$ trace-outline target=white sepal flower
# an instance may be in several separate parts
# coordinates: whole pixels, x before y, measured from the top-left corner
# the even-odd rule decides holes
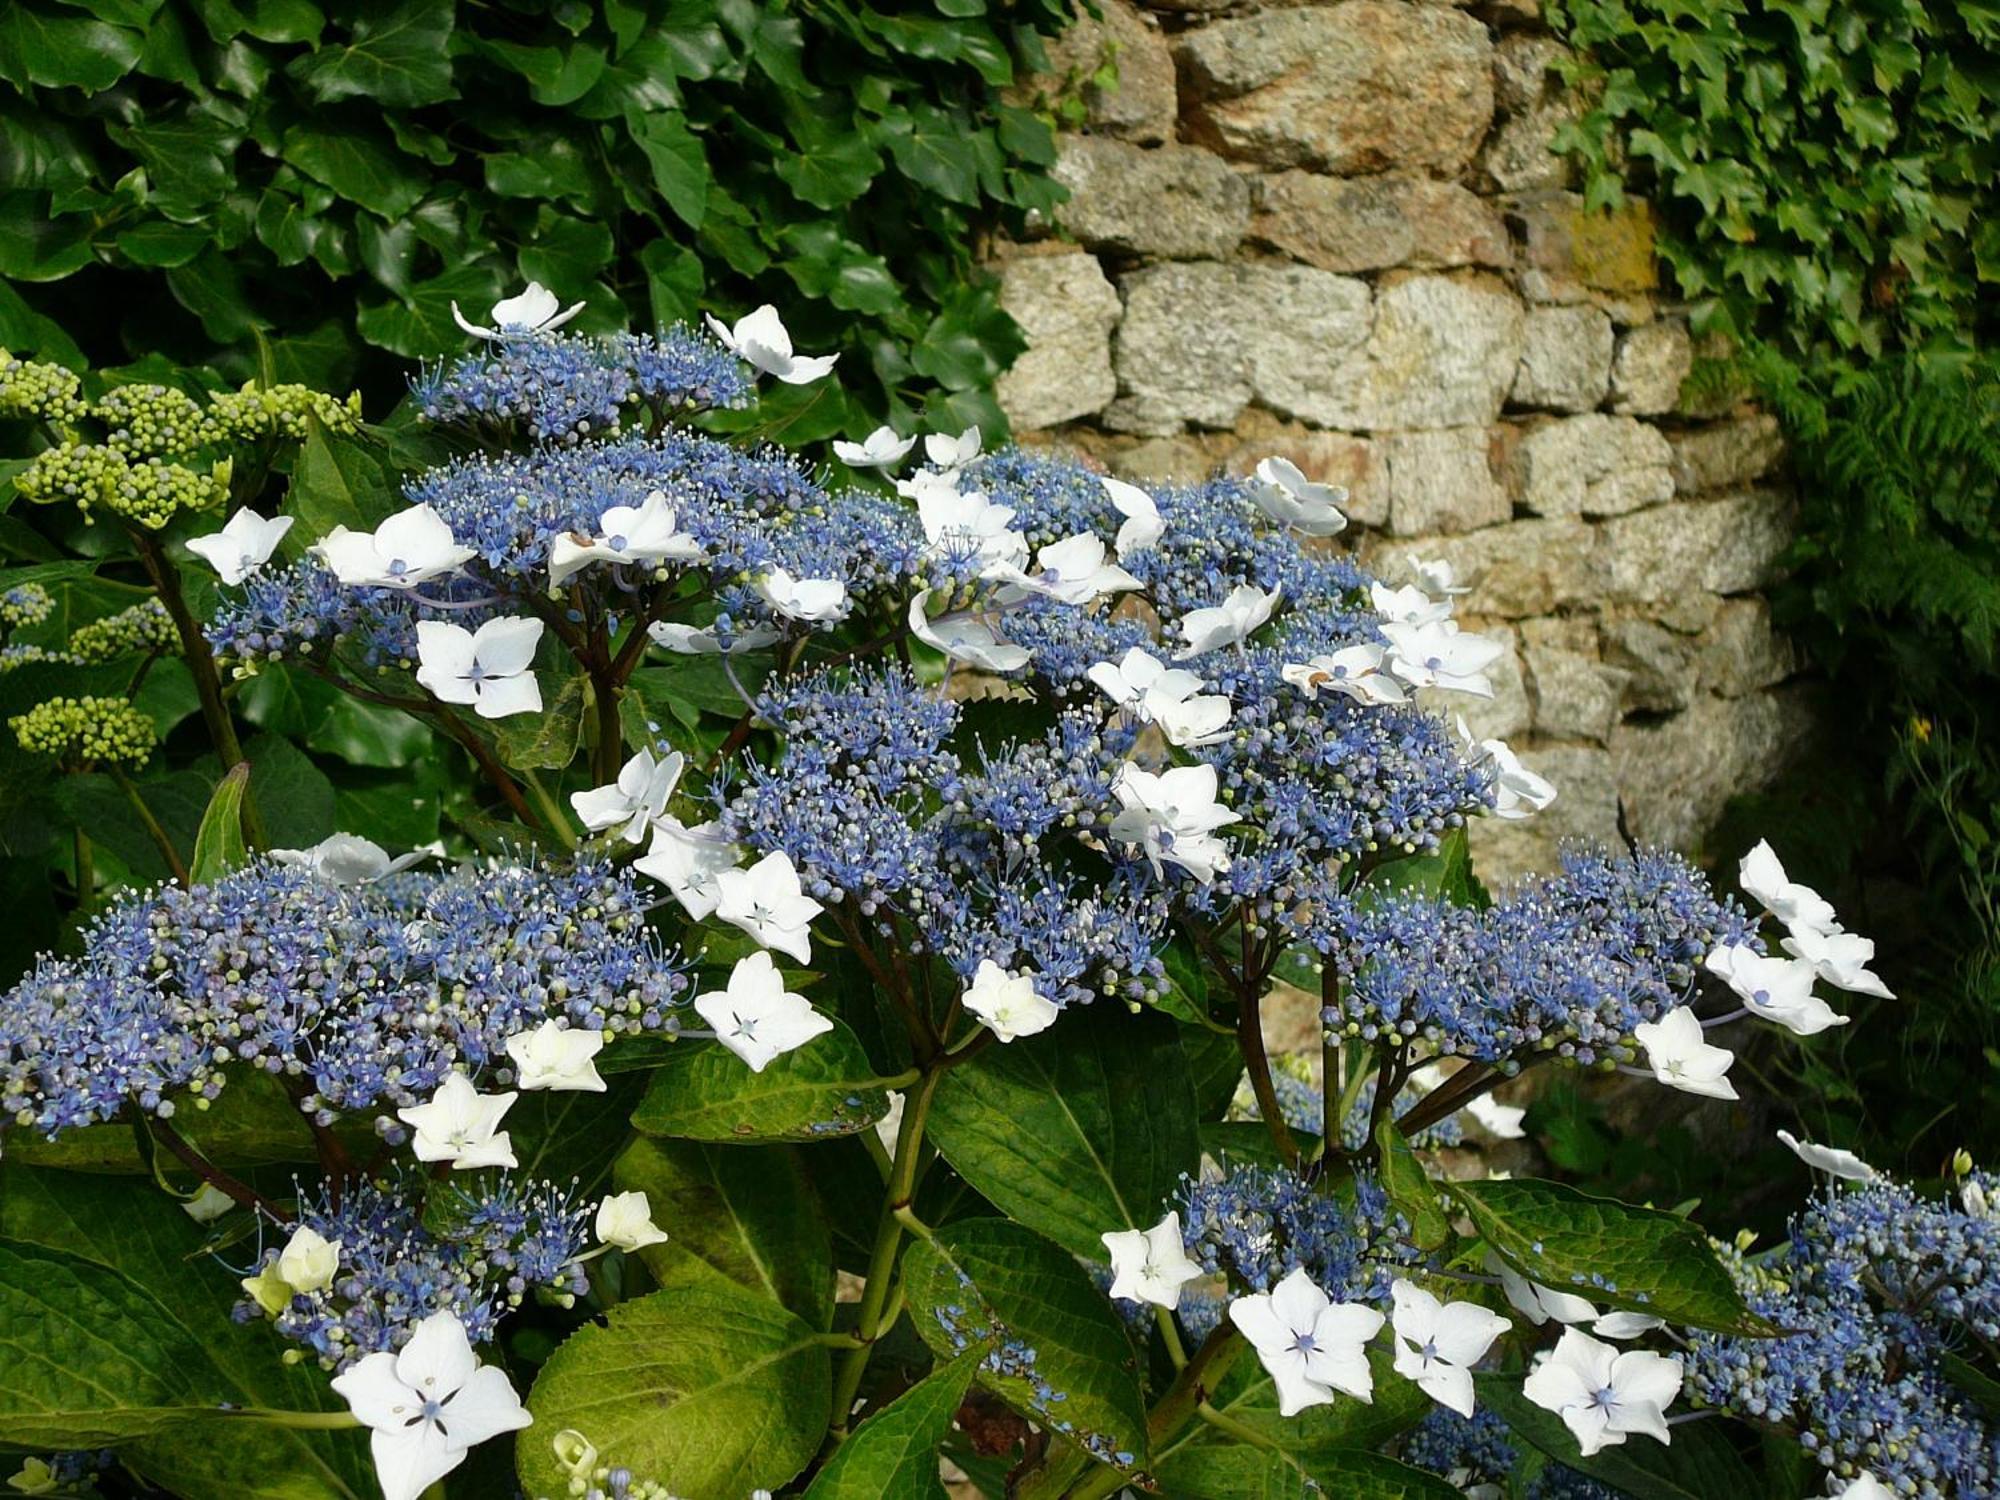
[[[806,623],[824,623],[837,621],[845,617],[851,607],[845,583],[839,579],[821,578],[796,578],[784,567],[774,566],[754,580],[755,590],[775,612],[788,618]]]
[[[1494,766],[1495,817],[1510,821],[1526,819],[1547,808],[1557,798],[1557,789],[1552,783],[1524,765],[1512,749],[1501,739],[1488,739],[1478,743],[1477,748]]]
[[[1364,1348],[1384,1324],[1383,1314],[1365,1305],[1334,1303],[1302,1268],[1295,1269],[1267,1294],[1246,1295],[1229,1303],[1228,1317],[1254,1347],[1265,1370],[1274,1378],[1281,1416],[1289,1417],[1310,1406],[1331,1403],[1337,1390],[1372,1404],[1372,1374]]]
[[[1899,1500],[1895,1492],[1868,1471],[1862,1471],[1834,1496],[1831,1500]]]
[[[1559,1415],[1578,1441],[1582,1456],[1589,1457],[1606,1447],[1622,1444],[1630,1434],[1640,1433],[1668,1444],[1671,1435],[1663,1412],[1679,1395],[1684,1375],[1680,1361],[1641,1350],[1621,1351],[1572,1327],[1565,1330],[1557,1346],[1527,1376],[1522,1392],[1535,1404]]]
[[[235,512],[218,532],[190,539],[186,544],[189,551],[207,562],[224,584],[237,585],[268,561],[280,541],[294,524],[294,518],[285,515],[268,520],[246,506]]]
[[[1454,607],[1451,597],[1437,598],[1423,588],[1409,585],[1392,587],[1378,582],[1370,586],[1371,603],[1384,622],[1422,626],[1449,619]]]
[[[582,311],[586,304],[582,300],[563,311],[555,294],[532,280],[521,294],[495,302],[489,312],[494,326],[474,325],[465,318],[455,300],[450,303],[453,320],[466,334],[489,341],[555,331]]]
[[[1596,1319],[1592,1324],[1592,1332],[1600,1338],[1623,1340],[1635,1338],[1664,1326],[1664,1320],[1658,1317],[1625,1311],[1613,1311]]]
[[[1113,840],[1140,845],[1157,877],[1165,862],[1181,866],[1204,886],[1229,865],[1227,845],[1213,831],[1238,821],[1240,816],[1217,801],[1218,775],[1213,765],[1200,764],[1151,773],[1128,761],[1112,786],[1122,808],[1107,830]]]
[[[973,424],[954,437],[946,434],[932,434],[925,437],[924,442],[926,456],[930,463],[940,470],[951,471],[964,467],[980,455],[982,444],[982,435],[978,426]]]
[[[1116,704],[1142,722],[1157,722],[1170,742],[1182,748],[1195,748],[1226,739],[1233,706],[1228,696],[1201,694],[1204,681],[1198,674],[1182,669],[1170,669],[1142,648],[1133,647],[1116,664],[1101,661],[1088,670],[1087,678]]]
[[[1745,892],[1794,932],[1804,929],[1825,933],[1835,931],[1838,925],[1833,906],[1811,887],[1792,881],[1768,841],[1761,840],[1739,862],[1739,883]]]
[[[1257,507],[1273,520],[1306,536],[1327,537],[1346,529],[1347,517],[1337,508],[1349,498],[1346,489],[1311,482],[1295,464],[1278,456],[1260,461],[1248,483],[1248,493]]]
[[[544,629],[542,620],[525,617],[501,617],[486,621],[474,631],[442,621],[420,620],[416,624],[419,663],[415,678],[442,702],[471,705],[480,718],[495,719],[543,709],[538,680],[530,668]]]
[[[600,1242],[628,1252],[633,1252],[650,1245],[666,1242],[670,1237],[653,1222],[648,1195],[642,1190],[633,1190],[606,1196],[600,1204],[595,1217],[595,1232]]]
[[[1442,1303],[1432,1293],[1408,1280],[1398,1279],[1392,1284],[1394,1365],[1397,1372],[1418,1385],[1435,1401],[1465,1417],[1472,1416],[1475,1401],[1471,1368],[1484,1358],[1496,1338],[1512,1326],[1510,1321],[1473,1302]]]
[[[702,921],[714,913],[722,897],[717,876],[738,866],[742,852],[726,839],[720,823],[713,821],[689,828],[672,818],[664,818],[655,824],[648,853],[633,863],[636,870],[665,884],[691,920]]]
[[[699,995],[694,1002],[697,1012],[713,1027],[721,1044],[759,1073],[776,1058],[833,1029],[833,1021],[818,1012],[803,996],[788,991],[769,953],[760,951],[736,961],[725,990]]]
[[[401,1108],[395,1114],[412,1129],[412,1149],[419,1161],[449,1162],[455,1170],[470,1170],[493,1166],[518,1167],[509,1134],[497,1127],[518,1096],[514,1091],[496,1095],[480,1095],[466,1076],[453,1071],[426,1104]]]
[[[1776,1138],[1808,1166],[1841,1180],[1861,1182],[1873,1181],[1879,1174],[1874,1168],[1849,1151],[1798,1139],[1789,1132],[1780,1130]]]
[[[560,533],[552,544],[549,559],[550,589],[560,589],[578,572],[594,563],[655,565],[664,562],[694,562],[703,556],[703,548],[692,536],[677,529],[677,515],[661,490],[652,490],[638,507],[608,506],[599,517],[599,534],[594,537],[575,532]]]
[[[1850,1018],[1837,1014],[1811,990],[1817,975],[1813,965],[1801,959],[1768,957],[1741,943],[1716,949],[1705,959],[1705,967],[1728,984],[1751,1013],[1806,1037],[1847,1022]]]
[[[622,838],[634,845],[644,840],[650,824],[662,817],[685,766],[685,756],[673,750],[657,758],[644,747],[626,761],[613,784],[571,794],[572,807],[588,829],[595,833],[623,825]]]
[[[1866,967],[1876,952],[1874,941],[1856,934],[1843,931],[1824,932],[1811,927],[1797,926],[1781,942],[1783,949],[1812,965],[1818,977],[1844,991],[1891,999],[1895,997],[1882,979]]]
[[[1187,1256],[1177,1212],[1170,1211],[1151,1229],[1104,1232],[1100,1237],[1110,1256],[1114,1275],[1108,1294],[1115,1299],[1148,1303],[1171,1310],[1177,1308],[1183,1285],[1206,1274],[1200,1264]]]
[[[373,1352],[330,1382],[362,1424],[371,1429],[371,1452],[385,1500],[417,1500],[428,1488],[460,1465],[471,1448],[500,1434],[530,1426],[533,1421],[499,1367],[480,1364],[460,1319],[448,1310],[425,1317],[399,1352]]]
[[[1419,587],[1434,600],[1444,600],[1471,592],[1469,586],[1457,584],[1454,566],[1448,559],[1423,560],[1413,554],[1408,557],[1412,570],[1417,578]]]
[[[730,351],[762,373],[768,374],[786,384],[799,385],[815,381],[830,372],[840,355],[809,357],[795,354],[790,336],[774,306],[765,303],[732,325],[726,325],[712,315],[705,315],[707,326]]]
[[[1404,682],[1417,687],[1431,687],[1489,698],[1494,697],[1494,687],[1485,670],[1507,653],[1504,641],[1462,631],[1453,620],[1435,620],[1421,625],[1387,620],[1380,628],[1390,647],[1389,669]]]
[[[577,1027],[565,1027],[554,1020],[546,1020],[533,1030],[513,1034],[503,1044],[517,1071],[517,1088],[528,1090],[605,1092],[608,1086],[596,1070],[594,1060],[605,1044],[606,1034],[600,1030]]]
[[[654,643],[677,654],[692,655],[720,655],[759,650],[782,639],[782,632],[774,627],[760,625],[737,630],[724,637],[714,626],[696,627],[674,622],[656,621],[648,627],[648,635]]]
[[[1001,1043],[1044,1031],[1057,1020],[1061,1010],[1037,992],[1032,973],[1008,971],[990,959],[982,959],[962,996],[965,1009],[984,1023]]]
[[[329,1241],[308,1225],[300,1225],[295,1229],[280,1254],[277,1263],[277,1274],[297,1293],[310,1293],[331,1286],[339,1270],[341,1241]]]
[[[811,961],[809,923],[825,909],[820,903],[804,895],[795,868],[786,853],[773,850],[747,869],[729,868],[715,874],[717,901],[714,915],[744,931],[765,948],[781,950],[803,964]]]
[[[1107,476],[1099,479],[1114,507],[1123,519],[1114,542],[1116,554],[1121,561],[1133,554],[1153,547],[1164,535],[1165,523],[1152,496],[1141,487]]]
[[[933,590],[926,589],[913,598],[908,613],[909,628],[915,637],[951,659],[965,662],[982,671],[999,674],[1017,671],[1031,660],[1031,653],[1026,649],[999,636],[995,630],[975,617],[967,614],[948,614],[933,621],[926,617],[925,608]]]
[[[458,545],[448,522],[428,504],[415,506],[384,519],[372,533],[352,531],[343,526],[335,526],[311,549],[343,585],[408,589],[455,570],[475,555],[475,549]]]
[[[1591,1322],[1599,1317],[1597,1306],[1581,1296],[1540,1285],[1521,1275],[1490,1251],[1484,1261],[1486,1271],[1498,1275],[1508,1302],[1538,1327],[1552,1321],[1564,1325]]]
[[[1660,1083],[1685,1092],[1722,1099],[1735,1099],[1739,1096],[1732,1083],[1724,1076],[1735,1060],[1732,1052],[1706,1043],[1704,1030],[1691,1009],[1677,1006],[1655,1022],[1641,1022],[1634,1027],[1634,1037],[1645,1051],[1647,1063]]]
[[[1239,646],[1268,621],[1282,596],[1281,590],[1262,591],[1249,584],[1242,584],[1233,589],[1221,605],[1193,610],[1178,620],[1177,627],[1186,645],[1175,656],[1184,660],[1229,646]]]
[[[270,855],[279,864],[303,867],[318,877],[340,885],[359,885],[371,883],[411,867],[426,857],[424,851],[414,851],[392,858],[375,842],[350,833],[337,833],[306,849],[272,849]]]
[[[832,445],[835,456],[851,468],[887,468],[899,463],[913,448],[917,440],[914,436],[901,438],[892,428],[885,425],[875,429],[860,443],[836,440]]]
[[[1280,669],[1280,678],[1313,699],[1322,690],[1337,692],[1369,706],[1406,703],[1409,699],[1407,687],[1386,671],[1387,649],[1370,643],[1362,643],[1310,658],[1306,663],[1287,663]]]
[[[975,563],[982,577],[1011,578],[1027,565],[1030,550],[1025,536],[1011,527],[1016,512],[1011,507],[995,503],[983,491],[959,491],[954,479],[926,472],[908,484],[930,551],[942,557]]]
[[[1121,567],[1107,560],[1109,552],[1101,538],[1085,531],[1041,547],[1035,555],[1038,572],[1031,575],[1018,568],[1007,569],[1005,576],[1014,587],[1076,606],[1089,605],[1102,595],[1141,588],[1140,581]]]

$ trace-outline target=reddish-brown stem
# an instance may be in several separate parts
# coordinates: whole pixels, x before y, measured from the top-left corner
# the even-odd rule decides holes
[[[213,1164],[166,1121],[155,1119],[148,1122],[152,1133],[170,1152],[202,1180],[242,1206],[264,1213],[280,1223],[291,1223],[294,1217],[291,1212],[273,1203],[255,1190]]]

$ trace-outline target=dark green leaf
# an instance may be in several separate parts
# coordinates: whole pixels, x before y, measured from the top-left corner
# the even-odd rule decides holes
[[[91,93],[110,88],[135,66],[140,54],[141,38],[137,32],[87,16],[44,9],[16,1],[0,9],[0,76],[24,91],[31,85],[52,88],[73,86]]]
[[[1450,1219],[1439,1203],[1440,1194],[1393,1120],[1386,1112],[1375,1132],[1382,1188],[1411,1225],[1412,1241],[1422,1249],[1433,1250],[1442,1247],[1451,1235]]]
[[[1300,1496],[1323,1495],[1332,1500],[1456,1500],[1462,1492],[1442,1478],[1381,1455],[1359,1450],[1329,1453],[1307,1461],[1289,1454],[1240,1445],[1198,1445],[1179,1447],[1161,1459],[1157,1476],[1165,1491],[1183,1500],[1299,1500]]]
[[[717,1042],[682,1042],[667,1052],[631,1121],[635,1128],[648,1134],[723,1143],[789,1140],[809,1142],[867,1129],[887,1112],[888,1101],[859,1042],[845,1025],[835,1020],[834,1029],[771,1061],[759,1074]]]
[[[299,124],[286,131],[281,150],[284,160],[349,200],[393,221],[408,213],[423,195],[426,181],[418,168],[378,136],[353,129],[336,129],[329,125]]]
[[[452,79],[449,46],[454,27],[454,6],[439,0],[399,0],[364,13],[353,25],[346,45],[325,46],[293,63],[288,71],[322,104],[355,97],[379,106],[401,107],[436,103],[458,97]]]
[[[1514,1434],[1550,1457],[1637,1500],[1716,1500],[1716,1496],[1755,1496],[1759,1486],[1729,1440],[1726,1424],[1713,1421],[1675,1427],[1671,1444],[1662,1444],[1641,1436],[1602,1450],[1592,1458],[1583,1457],[1576,1441],[1559,1416],[1526,1399],[1518,1376],[1490,1374],[1475,1376],[1480,1402],[1501,1414]]]
[[[626,116],[627,131],[648,160],[654,185],[676,215],[692,229],[700,230],[705,216],[711,172],[700,142],[688,129],[684,117],[676,113],[632,114]]]
[[[985,1351],[976,1347],[934,1370],[932,1374],[863,1422],[838,1449],[807,1490],[803,1500],[945,1500],[946,1493],[939,1478],[938,1447],[951,1433],[954,1415],[963,1400]]]
[[[248,850],[243,833],[242,808],[251,773],[248,765],[239,765],[228,772],[215,789],[198,831],[189,868],[190,878],[199,885],[211,882],[248,862]]]

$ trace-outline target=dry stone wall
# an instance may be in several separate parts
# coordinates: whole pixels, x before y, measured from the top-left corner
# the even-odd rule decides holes
[[[1550,138],[1575,113],[1553,69],[1563,52],[1527,0],[1475,9],[1393,0],[1308,4],[1101,0],[1102,14],[1066,35],[1034,92],[1060,93],[1115,63],[1117,86],[1080,85],[1086,124],[1062,139],[1058,172],[1072,196],[1036,239],[1000,251],[1004,303],[1027,332],[1030,348],[1002,382],[1001,401],[1025,438],[1075,446],[1136,481],[1241,472],[1273,452],[1350,491],[1361,549],[1392,579],[1416,556],[1449,558],[1470,585],[1467,620],[1512,642],[1493,702],[1458,699],[1477,734],[1505,737],[1560,788],[1558,803],[1533,824],[1480,826],[1484,867],[1501,875],[1547,865],[1566,835],[1696,844],[1732,792],[1767,782],[1804,741],[1812,720],[1793,656],[1759,594],[1788,536],[1776,423],[1754,410],[1690,411],[1680,401],[1692,354],[1686,323],[1662,297],[1647,207],[1588,214]]]

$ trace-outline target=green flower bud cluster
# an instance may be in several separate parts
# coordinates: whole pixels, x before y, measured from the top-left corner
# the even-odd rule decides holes
[[[77,628],[72,634],[69,646],[76,659],[85,664],[100,664],[124,656],[142,653],[163,653],[178,650],[179,639],[171,618],[159,599],[148,599],[142,603]]]
[[[38,624],[48,618],[54,607],[54,599],[44,587],[28,582],[0,592],[0,625],[10,629],[21,626]]]
[[[352,435],[361,425],[360,395],[355,391],[344,401],[298,384],[284,384],[261,389],[247,384],[241,391],[212,395],[208,418],[216,439],[247,442],[273,436],[299,440],[307,435],[309,419],[315,419],[330,432]]]
[[[106,504],[128,467],[123,456],[113,449],[72,441],[41,451],[15,479],[16,490],[32,502],[47,504],[67,501],[85,509]]]
[[[0,349],[0,417],[39,419],[64,427],[70,427],[89,410],[81,396],[81,380],[74,373],[60,366],[42,362],[20,361]]]
[[[42,451],[16,479],[16,489],[29,500],[42,504],[68,501],[87,513],[94,508],[101,508],[149,529],[159,530],[181,511],[203,510],[226,502],[232,463],[225,459],[211,465],[207,473],[180,464],[151,459],[132,464],[116,447],[71,442]]]
[[[156,384],[136,384],[113,388],[91,411],[107,432],[104,441],[131,460],[186,457],[209,441],[211,422],[202,406],[180,389]]]
[[[85,665],[82,659],[71,652],[52,650],[34,644],[11,644],[0,648],[0,675],[22,666],[40,664],[78,666]]]
[[[81,698],[57,697],[8,720],[22,749],[83,764],[110,761],[141,765],[149,756],[156,741],[155,725],[143,712],[122,699],[88,695]]]

